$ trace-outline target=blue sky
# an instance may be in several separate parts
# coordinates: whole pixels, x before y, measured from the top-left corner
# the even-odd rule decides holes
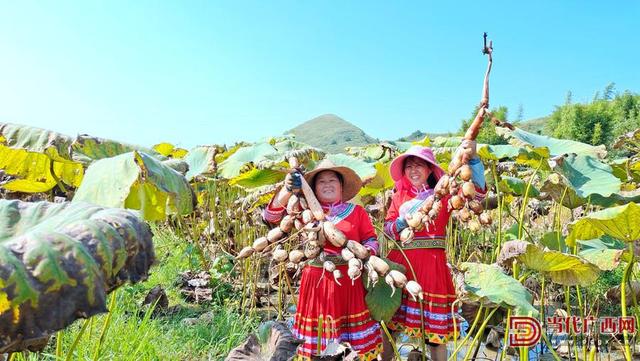
[[[491,82],[491,105],[508,105],[513,120],[521,103],[525,119],[548,115],[571,89],[574,101],[586,101],[612,81],[618,90],[640,91],[640,1],[505,1],[489,2],[289,1],[138,1],[16,2],[2,1],[0,5],[0,122],[13,122],[48,128],[72,135],[84,133],[148,146],[164,140],[184,146],[252,140],[281,133],[306,120],[325,113],[335,113],[380,139],[395,139],[418,129],[431,132],[455,131],[479,100],[486,61],[480,52],[482,31],[487,31],[495,43],[495,59]]]

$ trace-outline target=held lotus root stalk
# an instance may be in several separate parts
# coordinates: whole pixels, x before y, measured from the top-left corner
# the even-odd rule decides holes
[[[419,212],[409,216],[406,220],[409,227],[402,232],[401,239],[404,244],[413,240],[413,232],[430,226],[439,215],[441,199],[451,194],[447,207],[454,210],[455,217],[464,224],[474,220],[474,215],[478,217],[478,222],[473,222],[473,228],[476,229],[477,223],[488,227],[491,223],[491,218],[488,213],[482,211],[482,205],[474,199],[476,195],[475,185],[471,180],[473,175],[472,170],[468,163],[473,153],[472,148],[460,148],[453,156],[448,166],[448,174],[443,175],[438,181],[434,188],[434,195],[425,200]],[[492,42],[487,46],[485,32],[484,37],[485,45],[482,52],[488,56],[488,64],[484,79],[482,95],[476,116],[466,132],[463,139],[473,141],[477,138],[485,118],[492,115],[488,112],[489,102],[489,77],[492,65]]]

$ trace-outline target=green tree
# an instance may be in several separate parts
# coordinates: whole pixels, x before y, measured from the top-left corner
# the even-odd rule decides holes
[[[486,120],[481,127],[480,131],[476,140],[478,143],[493,144],[507,144],[507,141],[496,133],[494,124]],[[500,106],[491,110],[493,116],[502,121],[507,121],[508,109],[506,106]],[[458,135],[464,135],[466,131],[474,119],[477,113],[478,107],[475,107],[470,118],[463,120]]]

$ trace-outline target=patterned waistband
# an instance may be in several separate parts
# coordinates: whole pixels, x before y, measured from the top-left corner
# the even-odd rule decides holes
[[[437,248],[446,249],[446,239],[416,239],[404,245],[401,245],[401,248],[405,250],[410,249],[424,249]],[[388,245],[390,249],[395,249],[397,245],[393,242],[389,242]]]
[[[330,261],[336,265],[336,266],[347,265],[348,263],[347,261],[343,259],[341,255],[328,255],[326,256],[325,257],[325,261]],[[323,266],[323,261],[321,261],[317,258],[315,258],[308,263],[309,266],[322,268]]]

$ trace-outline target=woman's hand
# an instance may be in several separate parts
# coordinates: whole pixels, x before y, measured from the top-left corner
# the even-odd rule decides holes
[[[284,181],[284,185],[286,190],[291,193],[296,193],[301,189],[302,183],[301,177],[302,177],[301,173],[297,170],[293,170],[287,174]]]
[[[462,163],[468,163],[470,159],[477,158],[477,142],[474,140],[470,140],[464,139],[461,143],[456,152],[459,156]]]

